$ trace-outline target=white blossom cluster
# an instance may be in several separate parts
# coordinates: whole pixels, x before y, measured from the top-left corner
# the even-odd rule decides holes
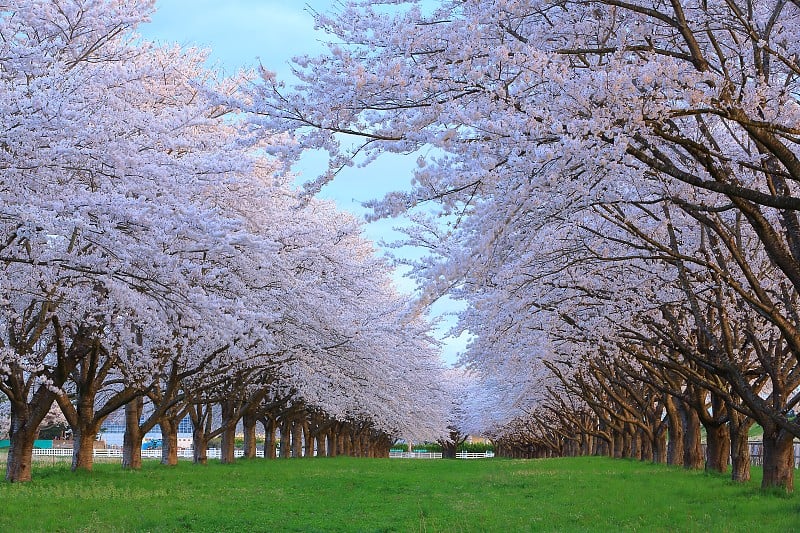
[[[252,81],[243,75],[224,80],[205,67],[203,51],[156,45],[139,39],[135,31],[153,9],[152,0],[30,0],[6,2],[0,12],[0,173],[0,398],[8,399],[15,430],[31,436],[55,399],[74,428],[93,432],[109,413],[143,394],[151,401],[206,401],[215,386],[249,390],[279,385],[298,400],[336,417],[369,420],[378,430],[436,436],[443,426],[435,409],[440,371],[436,347],[425,323],[392,285],[389,264],[377,258],[356,220],[326,202],[301,197],[286,178],[278,178],[279,162],[262,155],[283,140],[275,134],[256,141],[244,130],[240,111],[228,103],[241,100],[240,88]]]
[[[800,432],[788,413],[800,403],[800,323],[795,310],[800,287],[800,200],[800,62],[799,6],[797,1],[679,1],[443,0],[427,12],[420,1],[392,2],[392,9],[373,8],[370,1],[349,2],[332,15],[319,15],[316,23],[332,36],[328,54],[295,59],[297,82],[288,89],[267,76],[251,93],[255,126],[290,131],[296,141],[287,158],[306,148],[330,152],[330,171],[308,186],[313,189],[334,177],[338,167],[389,152],[421,154],[410,192],[391,194],[373,204],[376,216],[390,216],[434,203],[430,216],[418,215],[407,240],[432,251],[414,270],[432,300],[445,293],[468,303],[456,329],[473,335],[463,363],[477,374],[481,394],[473,394],[475,415],[469,426],[502,435],[504,425],[531,438],[531,425],[549,430],[570,422],[568,413],[594,413],[595,431],[621,421],[650,436],[675,401],[691,403],[688,391],[698,387],[708,402],[718,398],[717,421],[741,412],[769,429],[764,434],[785,443]],[[342,132],[363,140],[354,148],[339,143]],[[696,416],[705,418],[706,405],[692,404]]]

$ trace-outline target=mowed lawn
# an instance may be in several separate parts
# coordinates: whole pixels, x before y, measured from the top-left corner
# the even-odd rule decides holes
[[[800,531],[800,497],[760,493],[756,481],[742,486],[731,483],[726,477],[651,464],[601,458],[580,458],[521,461],[497,459],[475,460],[421,460],[331,458],[266,461],[240,461],[233,465],[210,464],[204,468],[185,463],[170,469],[148,461],[140,472],[125,472],[116,464],[97,464],[93,473],[72,474],[65,464],[36,467],[32,484],[0,483],[0,532],[52,531],[448,531],[713,531],[783,532]]]

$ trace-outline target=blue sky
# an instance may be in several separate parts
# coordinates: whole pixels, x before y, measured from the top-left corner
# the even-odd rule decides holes
[[[329,11],[336,0],[313,0],[306,2],[282,0],[238,0],[221,2],[212,0],[159,0],[151,23],[141,26],[140,31],[145,38],[210,49],[209,64],[232,74],[241,68],[254,67],[261,63],[281,79],[289,81],[291,76],[288,64],[291,57],[304,54],[316,54],[325,51],[323,43],[324,35],[314,31],[314,22],[310,10],[321,12]],[[325,188],[320,196],[335,200],[341,208],[362,215],[367,211],[360,206],[364,201],[381,197],[388,192],[406,187],[415,161],[388,156],[378,160],[367,169],[347,169],[338,176],[336,182]],[[312,179],[324,170],[324,159],[311,156],[304,159],[294,170],[300,174],[300,180]],[[382,239],[391,239],[394,234],[391,230],[397,221],[385,220],[369,224],[366,229],[367,236],[376,242]]]
[[[315,32],[313,17],[310,11],[326,12],[332,9],[337,0],[226,0],[157,0],[155,13],[151,23],[141,26],[139,30],[143,37],[152,40],[210,49],[209,64],[231,74],[242,68],[254,67],[260,63],[277,74],[279,79],[291,81],[288,61],[294,56],[306,54],[313,55],[323,52],[325,35]],[[341,173],[331,185],[325,187],[320,196],[334,200],[340,208],[362,215],[366,212],[361,206],[363,201],[381,197],[387,192],[407,187],[415,161],[394,156],[380,158],[366,168],[350,168]],[[368,237],[377,242],[382,239],[391,240],[397,236],[391,230],[399,221],[383,220],[366,225],[365,232]],[[324,160],[309,156],[293,169],[300,174],[300,179],[312,179],[324,168]],[[466,341],[462,339],[446,339],[443,356],[446,362],[454,362],[458,351],[463,348]],[[437,315],[456,309],[450,302],[443,302],[434,307],[433,314]],[[406,280],[398,279],[398,285],[406,291],[414,287]],[[443,331],[451,321],[447,319],[439,332],[439,338],[444,337]]]

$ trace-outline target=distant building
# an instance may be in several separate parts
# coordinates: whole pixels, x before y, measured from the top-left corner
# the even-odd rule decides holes
[[[109,447],[121,447],[123,444],[125,428],[124,422],[108,422],[101,427],[99,439],[104,440]],[[192,436],[193,428],[190,417],[186,416],[178,425],[178,448],[192,448]],[[145,434],[143,441],[153,440],[162,438],[160,425],[156,425],[152,430]]]
[[[492,444],[490,439],[480,436],[468,435],[465,442],[469,444]]]

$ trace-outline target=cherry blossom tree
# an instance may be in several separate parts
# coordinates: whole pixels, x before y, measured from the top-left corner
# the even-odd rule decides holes
[[[267,153],[279,153],[283,139],[251,137],[232,112],[255,105],[254,95],[239,90],[247,78],[220,79],[203,66],[204,54],[178,47],[158,46],[139,40],[134,31],[153,8],[152,1],[45,0],[8,3],[0,15],[0,79],[5,103],[0,118],[6,136],[0,143],[1,195],[0,224],[0,393],[10,402],[12,444],[6,477],[12,481],[29,481],[34,434],[56,400],[76,434],[73,467],[91,469],[91,444],[104,419],[124,407],[126,424],[123,467],[138,468],[143,434],[160,422],[167,435],[182,414],[193,413],[200,461],[209,436],[221,434],[228,459],[232,460],[233,431],[240,419],[267,412],[301,432],[308,451],[312,421],[317,431],[336,425],[345,450],[376,454],[400,435],[431,439],[442,436],[450,401],[436,347],[418,307],[392,287],[389,263],[376,257],[373,245],[364,239],[359,222],[327,202],[301,196]]]
[[[60,2],[11,3],[3,12],[0,29],[3,35],[3,90],[9,104],[0,119],[9,135],[2,149],[3,187],[2,246],[3,324],[2,390],[12,402],[12,443],[7,479],[29,480],[30,447],[34,431],[71,374],[88,407],[110,368],[128,362],[128,376],[157,367],[152,357],[172,341],[171,317],[190,308],[190,287],[199,279],[202,266],[196,258],[209,250],[231,249],[241,237],[235,224],[201,201],[200,188],[225,178],[243,165],[217,139],[223,127],[220,108],[203,95],[213,89],[213,79],[202,66],[202,54],[136,43],[132,29],[147,16],[152,2]],[[114,405],[93,414],[86,409],[84,429],[96,428]]]
[[[769,318],[750,334],[762,339],[766,329],[780,331],[778,344],[761,341],[755,352],[775,354],[763,367],[792,373],[797,364],[797,324],[790,305],[800,286],[797,270],[797,138],[800,113],[797,97],[798,68],[797,2],[679,2],[648,4],[599,0],[593,2],[476,0],[439,2],[434,10],[422,11],[421,2],[348,2],[333,16],[318,16],[318,25],[332,35],[328,54],[295,59],[297,84],[288,90],[267,73],[253,95],[254,122],[271,130],[290,130],[298,141],[282,153],[293,158],[303,149],[322,148],[331,154],[329,172],[308,187],[312,190],[334,177],[339,167],[386,152],[423,153],[409,193],[395,193],[374,204],[377,216],[393,214],[432,200],[439,206],[439,225],[420,225],[415,236],[422,241],[434,236],[439,257],[428,260],[417,270],[434,296],[448,290],[462,296],[507,282],[516,265],[531,264],[544,242],[566,264],[577,254],[584,260],[586,249],[572,228],[581,227],[602,238],[604,226],[583,221],[588,208],[648,202],[655,185],[660,197],[693,221],[686,227],[696,238],[688,248],[667,234],[666,218],[655,212],[655,224],[631,226],[633,239],[664,256],[673,294],[643,299],[653,313],[677,293],[699,335],[690,352],[713,374],[722,377],[753,415],[758,410],[771,428],[767,437],[781,457],[800,428],[783,411],[796,400],[790,394],[768,408],[763,396],[732,365],[724,369],[709,364],[713,357],[735,360],[738,355],[720,348],[728,333],[714,331],[699,313],[698,292],[716,282],[737,295],[706,316],[741,307],[746,316]],[[586,287],[587,279],[563,277],[547,300],[561,299],[548,315],[556,321],[586,319],[603,293],[618,300],[634,294],[631,277],[643,272],[652,262],[614,269],[613,277],[594,276],[595,286]],[[520,300],[541,306],[541,271],[526,270],[531,281],[513,286],[529,294]],[[792,487],[791,469],[775,465],[765,476],[764,486]],[[605,327],[629,323],[640,310],[632,306]],[[585,291],[594,302],[581,313],[573,311],[578,294]],[[545,225],[551,228],[550,241],[531,241]],[[741,254],[741,242],[756,244],[757,255]],[[744,241],[737,242],[731,223],[743,227]],[[764,257],[775,267],[769,274],[760,266]],[[597,258],[620,260],[594,247]],[[660,326],[665,322],[654,313],[644,315]],[[524,344],[524,338],[508,334],[509,343]],[[704,237],[718,243],[695,247]],[[697,227],[709,228],[703,237]]]

